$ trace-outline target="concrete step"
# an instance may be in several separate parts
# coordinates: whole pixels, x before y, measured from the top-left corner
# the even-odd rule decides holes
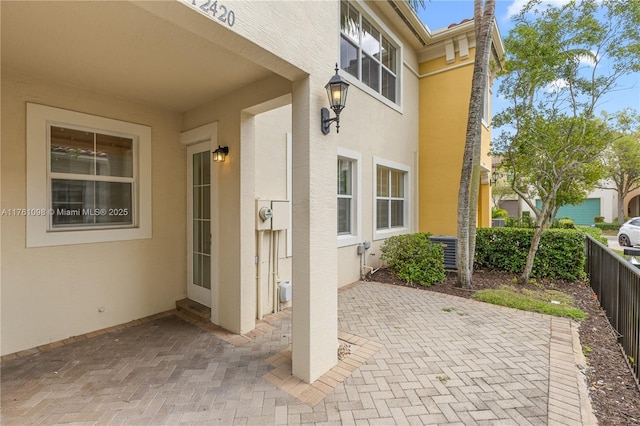
[[[176,301],[176,309],[192,317],[197,320],[205,321],[206,322],[210,322],[211,314],[211,309],[208,307],[197,302],[187,298],[188,299],[184,299]]]

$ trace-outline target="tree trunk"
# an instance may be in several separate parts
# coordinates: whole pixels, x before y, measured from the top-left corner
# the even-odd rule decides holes
[[[471,285],[473,270],[475,243],[475,232],[477,221],[477,204],[479,188],[479,166],[482,122],[484,103],[484,95],[487,90],[493,28],[493,24],[495,16],[495,0],[486,0],[483,11],[483,0],[474,0],[474,16],[476,35],[476,46],[474,67],[465,145],[462,166],[458,199],[458,271],[457,284],[462,287],[467,287]],[[473,171],[477,167],[477,174]]]
[[[550,207],[548,200],[543,200],[543,204],[541,208],[540,214],[536,216],[536,225],[529,252],[526,261],[524,270],[518,281],[522,284],[526,284],[529,282],[534,264],[534,262],[541,238],[543,232],[548,228],[547,219]]]
[[[617,204],[617,208],[618,224],[621,225],[624,223],[625,214],[624,209],[624,195],[619,191],[618,190]]]

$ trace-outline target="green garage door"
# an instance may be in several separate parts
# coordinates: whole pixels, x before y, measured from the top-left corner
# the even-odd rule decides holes
[[[573,219],[575,224],[582,225],[590,225],[594,223],[594,216],[600,216],[600,198],[592,198],[585,200],[582,204],[576,205],[567,205],[560,208],[555,218],[563,218],[568,217]],[[536,206],[540,207],[541,203],[537,199]]]

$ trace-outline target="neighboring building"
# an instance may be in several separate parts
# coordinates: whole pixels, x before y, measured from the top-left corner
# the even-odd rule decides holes
[[[475,51],[475,33],[473,21],[468,20],[456,25],[452,24],[449,28],[433,32],[428,45],[418,52],[420,85],[420,135],[419,168],[420,203],[419,214],[420,231],[441,235],[457,236],[458,193],[463,154],[466,138],[467,121]],[[486,93],[482,135],[481,164],[482,169],[478,203],[478,227],[491,227],[491,191],[490,187],[491,165],[490,151],[491,133],[490,125],[491,119],[490,90]],[[505,54],[497,24],[494,29],[493,44],[491,59],[494,70],[498,70]],[[490,78],[490,87],[493,80],[493,74]]]
[[[447,64],[454,35],[456,47],[473,33],[472,23],[431,35],[405,1],[372,2],[216,2],[177,0],[157,2],[1,2],[2,36],[2,125],[0,221],[1,355],[9,354],[173,309],[177,300],[188,297],[210,307],[212,322],[241,335],[254,329],[256,318],[289,305],[278,303],[278,285],[290,282],[296,307],[292,314],[293,374],[311,383],[336,363],[338,287],[358,280],[362,273],[380,264],[379,247],[387,236],[415,232],[419,229],[451,234],[450,226],[430,225],[424,209],[438,209],[440,201],[425,189],[444,182],[417,175],[446,161],[459,170],[451,140],[464,144],[457,131],[429,134],[420,117],[436,113],[427,106],[429,98],[437,106],[455,100],[446,110],[456,115],[456,128],[467,110],[462,101],[472,67]],[[333,75],[336,61],[350,88],[339,132],[321,133],[320,108],[329,106],[324,86]],[[451,74],[454,85],[442,94],[427,83]],[[212,162],[212,150],[228,147],[224,163]],[[483,203],[480,223],[488,225],[488,208]],[[483,184],[483,201],[490,189]],[[262,208],[272,208],[272,218]],[[439,63],[446,72],[437,74]]]
[[[584,201],[577,205],[566,205],[561,207],[556,215],[556,219],[565,218],[570,218],[578,225],[591,225],[595,223],[595,217],[599,216],[603,216],[603,221],[608,223],[617,221],[617,192],[609,189],[596,189],[589,193]],[[513,203],[517,203],[517,208],[522,212],[530,212],[532,218],[535,217],[531,208],[523,200],[519,199],[517,201],[511,200],[505,200],[500,203],[500,207],[510,212],[510,216],[519,217],[511,214],[513,207]],[[540,208],[541,202],[538,198],[535,203]]]
[[[636,217],[640,216],[640,189],[636,189],[638,190],[633,191],[625,197],[624,203],[624,207],[625,215],[629,217]],[[615,217],[617,219],[617,212]]]

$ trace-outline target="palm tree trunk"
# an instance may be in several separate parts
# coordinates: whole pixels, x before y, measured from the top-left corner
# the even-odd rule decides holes
[[[458,199],[458,248],[459,252],[457,284],[462,287],[470,287],[472,280],[477,218],[477,206],[480,180],[479,173],[482,122],[484,103],[484,97],[487,90],[494,18],[495,18],[495,0],[486,0],[483,11],[483,0],[474,0],[474,18],[476,29],[476,49],[467,127]]]

